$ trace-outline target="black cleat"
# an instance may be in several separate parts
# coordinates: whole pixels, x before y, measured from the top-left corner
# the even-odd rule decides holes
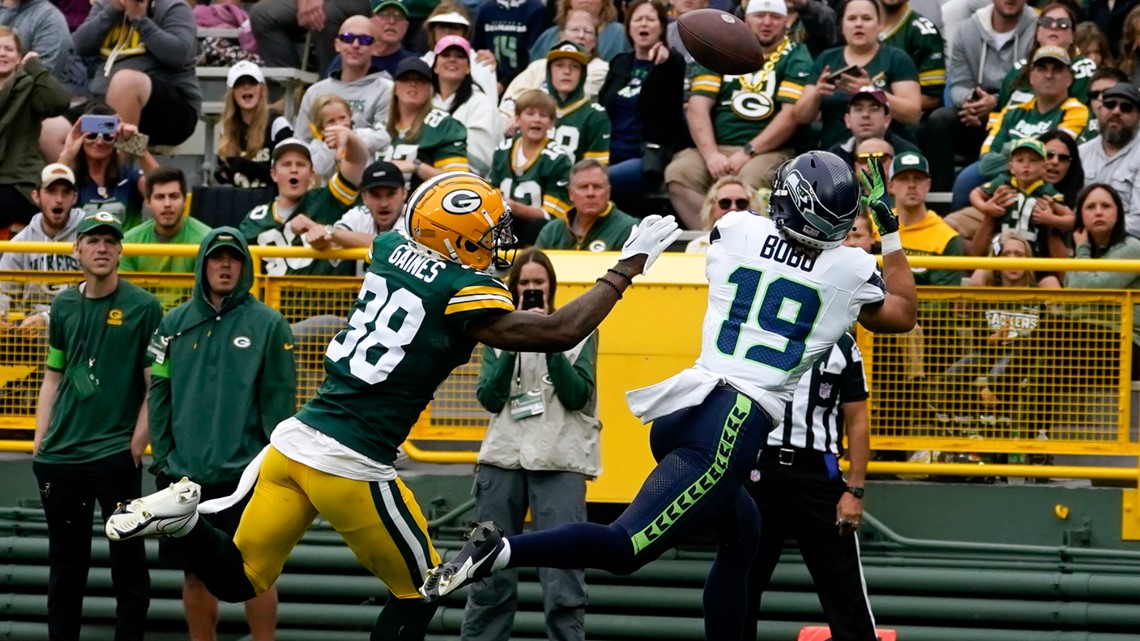
[[[492,573],[492,565],[504,546],[502,530],[491,521],[472,523],[472,529],[466,536],[468,541],[453,560],[442,564],[428,571],[424,584],[419,590],[422,599],[431,602],[475,581],[489,577]]]

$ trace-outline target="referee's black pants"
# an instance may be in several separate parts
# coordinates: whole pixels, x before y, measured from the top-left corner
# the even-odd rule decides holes
[[[748,610],[743,641],[755,641],[761,597],[779,560],[785,539],[795,537],[812,578],[834,641],[874,641],[876,637],[874,621],[866,591],[856,535],[839,536],[837,525],[836,507],[845,487],[834,456],[811,450],[766,446],[746,488],[758,505],[762,524],[757,556],[749,576]]]

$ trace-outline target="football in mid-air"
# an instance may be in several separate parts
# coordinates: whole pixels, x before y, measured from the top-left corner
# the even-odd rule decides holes
[[[726,75],[739,75],[759,71],[764,63],[764,55],[759,40],[753,32],[742,20],[731,14],[717,9],[706,8],[687,12],[678,19],[679,34],[687,50],[698,63],[714,72]]]

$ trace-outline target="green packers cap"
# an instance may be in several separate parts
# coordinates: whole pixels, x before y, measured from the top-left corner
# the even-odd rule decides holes
[[[1033,151],[1043,158],[1048,157],[1044,145],[1040,141],[1035,138],[1022,138],[1014,142],[1010,151],[1011,157],[1014,152],[1020,149],[1029,149]]]
[[[931,176],[927,159],[921,153],[910,151],[905,151],[896,156],[892,162],[890,169],[890,175],[893,177],[905,171],[918,171],[927,176]]]
[[[372,0],[372,14],[376,14],[388,7],[397,7],[406,17],[408,14],[408,10],[405,4],[399,0]]]
[[[584,67],[588,65],[589,61],[582,47],[574,42],[565,40],[558,43],[547,53],[546,57],[548,64],[558,59],[567,58],[574,60]]]
[[[244,256],[246,251],[242,244],[235,235],[236,229],[226,227],[224,232],[215,234],[209,241],[209,246],[205,255],[208,256],[212,254],[220,248],[231,248],[239,254]]]
[[[77,228],[77,234],[84,234],[91,233],[100,228],[104,227],[121,240],[123,236],[122,225],[120,220],[111,213],[103,211],[87,214],[80,222]]]

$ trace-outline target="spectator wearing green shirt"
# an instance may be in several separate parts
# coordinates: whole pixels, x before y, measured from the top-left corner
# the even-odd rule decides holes
[[[160,167],[149,172],[145,179],[145,203],[153,214],[153,218],[128,231],[123,238],[123,243],[152,244],[199,244],[211,230],[207,224],[184,215],[187,189],[185,176],[180,169]],[[195,271],[195,260],[193,256],[154,255],[150,256],[123,256],[119,271],[128,272],[169,273],[190,273]]]
[[[563,249],[586,250],[597,252],[620,250],[638,221],[634,218],[618,209],[610,199],[611,190],[605,165],[596,160],[588,159],[579,162],[570,169],[569,197],[572,205],[565,219],[552,219],[541,229],[535,246],[541,249]]]

